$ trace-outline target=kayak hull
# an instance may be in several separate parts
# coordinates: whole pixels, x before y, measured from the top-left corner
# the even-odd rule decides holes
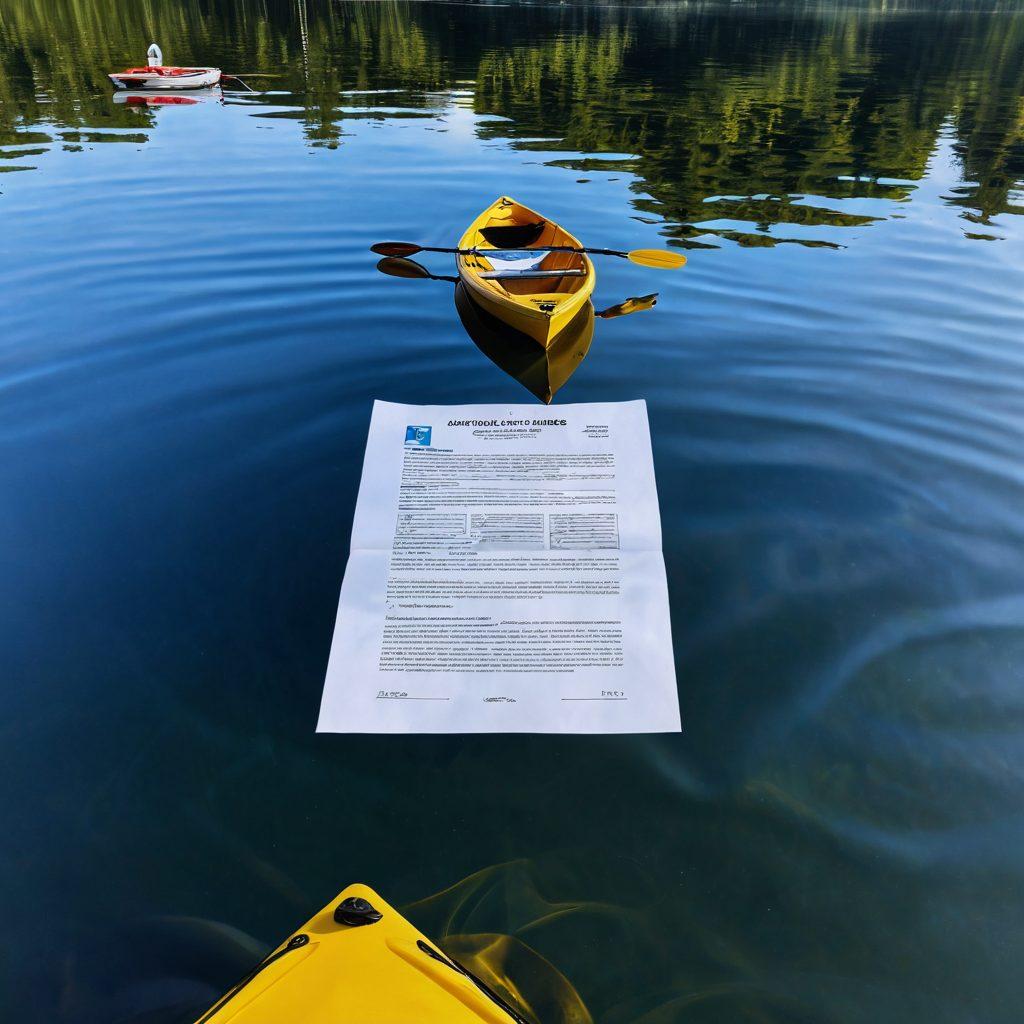
[[[159,92],[177,91],[210,88],[220,83],[222,72],[218,68],[193,68],[160,67],[156,68],[140,68],[107,75],[117,89],[136,91]]]
[[[460,279],[473,301],[513,329],[526,335],[547,350],[588,302],[594,288],[596,275],[592,262],[585,254],[550,252],[539,265],[541,269],[583,271],[577,276],[553,276],[549,278],[516,280],[486,279],[480,275],[496,269],[484,255],[458,256],[456,262]],[[490,227],[508,227],[543,222],[544,228],[538,239],[527,248],[542,251],[553,246],[581,247],[581,243],[565,229],[507,196],[498,199],[475,219],[460,240],[459,248],[485,250],[494,247],[481,235],[481,230]]]

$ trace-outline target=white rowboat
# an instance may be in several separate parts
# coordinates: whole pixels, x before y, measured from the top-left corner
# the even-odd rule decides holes
[[[163,66],[163,57],[159,47],[154,43],[148,48],[148,66],[127,69],[122,72],[111,73],[108,76],[117,89],[136,91],[155,91],[160,92],[209,88],[219,84],[222,73],[218,68]]]
[[[108,76],[116,88],[135,91],[145,90],[161,91],[202,89],[217,85],[220,81],[222,72],[215,68],[189,68],[161,66],[131,69],[117,73],[112,73]]]

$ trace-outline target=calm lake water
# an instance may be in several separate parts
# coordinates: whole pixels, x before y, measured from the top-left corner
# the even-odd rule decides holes
[[[469,880],[409,913],[433,932],[512,934],[563,972],[564,983],[517,945],[509,963],[547,1023],[587,1019],[614,1024],[696,1022],[1019,1022],[1024,994],[1024,107],[1024,18],[1011,2],[936,14],[889,4],[492,5],[256,0],[3,0],[0,18],[0,853],[5,941],[0,990],[7,1016],[60,1021],[183,1020],[351,880],[364,880],[403,906]],[[536,401],[465,334],[448,283],[382,276],[368,246],[387,238],[451,245],[476,213],[503,192],[544,211],[594,246],[685,248],[686,270],[663,274],[611,259],[599,264],[597,308],[657,289],[655,309],[597,324],[590,350],[553,401],[648,400],[660,494],[684,732],[677,736],[619,738],[314,736],[372,398],[428,403]],[[104,73],[142,62],[154,38],[170,63],[212,63],[244,76],[253,91],[163,108],[115,104]]]

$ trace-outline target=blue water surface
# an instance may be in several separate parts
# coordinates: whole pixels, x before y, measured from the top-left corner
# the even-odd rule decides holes
[[[191,1015],[351,880],[407,904],[484,870],[488,893],[464,928],[514,934],[561,971],[599,1022],[1017,1022],[1024,997],[1024,688],[1024,135],[1024,18],[1012,3],[930,10],[897,4],[494,5],[213,0],[151,3],[7,0],[0,17],[0,855],[7,950],[0,976],[7,1012],[40,1020],[192,1019]],[[654,310],[597,322],[591,347],[553,403],[647,399],[652,429],[684,729],[681,735],[600,738],[315,736],[314,732],[372,399],[428,404],[537,401],[465,333],[448,283],[383,276],[368,247],[385,238],[449,245],[496,195],[513,195],[597,246],[680,248],[688,267],[659,274],[613,258],[598,264],[597,308],[658,290]],[[105,72],[138,63],[154,38],[174,63],[217,63],[249,84],[169,107],[114,103]],[[422,257],[437,275],[453,272],[447,256]]]

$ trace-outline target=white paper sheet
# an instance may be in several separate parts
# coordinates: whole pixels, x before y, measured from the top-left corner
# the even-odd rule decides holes
[[[679,731],[680,724],[659,513],[645,403],[492,406],[407,406],[375,402],[318,726],[320,732],[425,733],[490,732],[606,733]]]

